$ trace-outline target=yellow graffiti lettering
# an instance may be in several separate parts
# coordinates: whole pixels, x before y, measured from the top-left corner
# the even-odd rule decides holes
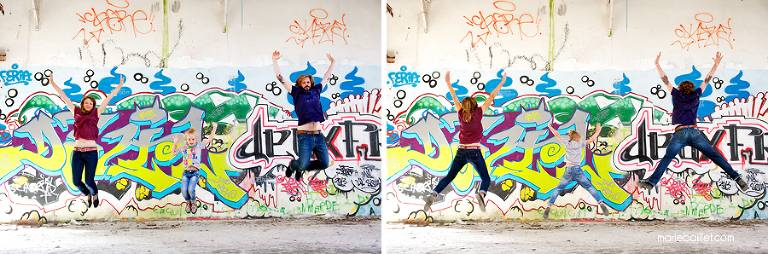
[[[439,149],[439,154],[434,158],[427,155],[432,153],[435,149],[430,142],[424,144],[425,153],[423,153],[406,148],[400,148],[402,147],[388,149],[387,153],[392,157],[406,158],[401,160],[395,160],[388,165],[388,172],[390,177],[406,167],[410,167],[410,165],[420,163],[425,166],[424,170],[436,175],[445,175],[449,169],[453,159],[453,151],[458,148],[446,147]]]
[[[594,170],[587,166],[585,172],[585,173],[590,175],[591,182],[596,189],[602,193],[604,199],[611,202],[619,204],[623,202],[629,198],[630,194],[625,191],[619,186],[615,182],[610,174],[611,173],[620,173],[612,167],[610,155],[593,155],[593,161],[599,175],[593,174]]]
[[[537,112],[530,112],[532,113],[528,113],[525,115],[525,119],[530,122],[533,122],[539,120],[541,117],[539,113]]]
[[[496,167],[492,172],[492,179],[501,177],[507,174],[510,174],[517,177],[519,181],[527,181],[527,184],[534,188],[538,186],[538,191],[547,190],[547,191],[555,187],[559,182],[559,180],[554,178],[541,168],[541,163],[537,163],[537,169],[535,170],[531,169],[533,158],[533,150],[529,149],[525,149],[525,153],[524,158],[520,161],[504,161],[501,165]],[[506,146],[501,148],[495,153],[490,156],[490,157],[494,158],[507,153],[512,149]],[[558,169],[558,172],[562,172],[562,169]]]
[[[232,170],[227,166],[226,157],[226,153],[208,153],[208,157],[211,165],[214,165],[212,169],[205,164],[201,165],[202,169],[206,174],[208,183],[212,188],[217,190],[220,195],[230,201],[236,201],[242,197],[247,197],[247,193],[237,186],[228,176],[227,171],[234,171],[239,172],[239,170]]]
[[[100,158],[97,169],[96,176],[100,175],[111,176],[108,178],[113,180],[122,178],[137,179],[145,179],[144,184],[155,192],[165,192],[175,184],[179,182],[183,166],[179,165],[171,167],[174,175],[178,172],[178,177],[169,176],[157,167],[157,163],[152,163],[152,170],[143,166],[147,162],[141,158],[148,158],[148,147],[140,147],[138,151],[139,153],[136,160],[125,160],[117,159],[117,165],[112,165],[104,168],[105,160],[124,152],[128,148],[118,146],[117,146]],[[161,151],[170,150],[170,148],[164,149],[164,147],[170,146],[172,142],[166,142],[158,145],[155,154],[159,157],[164,157]],[[158,161],[154,157],[153,160]]]
[[[142,119],[152,118],[156,116],[156,113],[155,115],[154,110],[147,110],[149,111],[140,112],[139,116],[140,116],[141,120]]]

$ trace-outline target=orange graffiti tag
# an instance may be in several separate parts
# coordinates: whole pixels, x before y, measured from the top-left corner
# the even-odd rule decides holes
[[[307,25],[308,20],[304,20],[303,26],[296,19],[293,24],[289,26],[289,30],[296,35],[289,38],[285,41],[287,42],[293,39],[295,43],[303,48],[305,43],[309,41],[313,44],[318,44],[328,42],[334,44],[338,41],[348,45],[347,39],[350,35],[346,35],[347,26],[344,20],[346,14],[342,14],[341,21],[335,20],[324,22],[329,17],[328,12],[322,9],[312,9],[309,13],[313,20]]]
[[[699,13],[694,16],[698,24],[689,24],[688,29],[681,23],[679,28],[675,29],[675,34],[679,39],[670,45],[678,44],[687,51],[689,51],[691,46],[695,44],[698,48],[713,46],[720,48],[721,43],[733,49],[731,42],[736,40],[731,38],[730,17],[725,24],[711,24],[714,20],[713,16],[708,13]]]
[[[86,45],[90,42],[95,39],[97,43],[101,41],[101,37],[106,31],[109,35],[120,31],[125,32],[132,30],[135,38],[140,34],[147,34],[153,30],[153,24],[154,16],[151,9],[148,14],[143,10],[137,10],[130,14],[125,10],[130,5],[128,1],[124,1],[119,6],[108,0],[105,1],[110,5],[118,9],[113,9],[109,8],[103,11],[96,11],[94,7],[83,13],[75,13],[78,17],[78,21],[82,22],[83,26],[72,39],[73,40],[82,34],[83,43]]]
[[[520,35],[520,39],[533,37],[540,35],[539,28],[540,19],[537,14],[533,15],[527,13],[515,15],[512,12],[516,10],[515,4],[508,1],[497,1],[492,4],[499,11],[485,16],[480,10],[477,15],[469,16],[463,16],[466,21],[466,24],[470,26],[470,29],[461,40],[460,44],[468,37],[473,48],[480,43],[487,46],[487,36],[495,34],[497,38],[507,34],[512,35],[516,32]]]

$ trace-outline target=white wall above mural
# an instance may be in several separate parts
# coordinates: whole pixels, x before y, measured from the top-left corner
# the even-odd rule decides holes
[[[768,49],[761,46],[767,38],[763,26],[768,20],[764,13],[768,12],[768,7],[760,0],[734,1],[705,0],[701,1],[634,1],[618,0],[613,2],[613,22],[609,22],[611,9],[608,1],[579,1],[553,0],[524,1],[520,0],[482,1],[440,0],[426,1],[428,32],[424,34],[424,26],[420,14],[421,10],[420,1],[395,0],[387,2],[393,9],[393,17],[387,16],[387,53],[396,56],[396,62],[387,67],[391,69],[404,65],[411,67],[439,67],[455,69],[496,69],[509,67],[519,70],[543,70],[584,71],[609,69],[628,70],[644,70],[653,68],[653,60],[658,52],[664,52],[665,57],[662,64],[669,69],[681,69],[710,60],[716,51],[722,51],[731,59],[724,67],[742,69],[762,69],[768,67]],[[552,68],[546,69],[551,62]]]

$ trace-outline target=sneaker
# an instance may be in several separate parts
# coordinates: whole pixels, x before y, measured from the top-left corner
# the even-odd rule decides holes
[[[654,188],[654,186],[651,182],[646,179],[644,179],[637,182],[637,186],[645,189],[650,190]]]
[[[544,212],[543,217],[544,219],[548,219],[549,214],[550,212],[550,208],[552,207],[547,207]]]
[[[479,207],[482,213],[486,211],[484,196],[485,195],[480,192],[479,191],[476,195],[476,197],[479,203]]]
[[[287,178],[291,178],[294,172],[291,167],[290,164],[286,167],[286,172],[285,170],[286,176]]]
[[[749,189],[749,185],[746,182],[742,177],[738,177],[737,179],[736,177],[736,181],[740,188],[744,191]]]
[[[601,202],[600,205],[600,207],[603,213],[603,215],[609,215],[609,211],[606,205],[604,204],[606,203]]]
[[[303,174],[301,171],[300,171],[296,171],[295,174],[295,178],[298,183],[299,180],[300,182]]]
[[[191,204],[188,202],[185,209],[185,212],[189,214],[191,211]]]
[[[425,198],[424,211],[427,212],[431,211],[430,208],[432,204],[435,200],[437,196],[433,193],[431,193]]]
[[[197,208],[198,208],[196,204],[197,203],[193,201],[192,204],[191,213],[194,214],[197,212]]]

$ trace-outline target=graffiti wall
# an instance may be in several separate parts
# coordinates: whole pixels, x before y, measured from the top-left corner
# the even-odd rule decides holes
[[[444,80],[445,69],[403,67],[388,73],[391,104],[387,105],[387,167],[385,194],[385,212],[394,214],[393,219],[418,219],[423,220],[469,218],[541,219],[546,204],[564,172],[564,146],[547,127],[550,123],[562,136],[572,129],[589,136],[599,131],[598,139],[585,150],[581,168],[612,211],[609,215],[597,215],[597,201],[574,180],[555,202],[551,217],[557,219],[600,219],[643,220],[681,218],[752,219],[766,217],[765,182],[768,162],[766,140],[768,133],[766,93],[761,84],[768,76],[765,70],[718,69],[714,79],[704,91],[698,113],[700,129],[710,144],[720,152],[749,183],[749,188],[743,190],[709,159],[689,146],[680,152],[654,190],[638,189],[637,180],[649,177],[663,155],[674,130],[671,120],[671,100],[656,71],[547,72],[535,71],[508,71],[508,79],[501,85],[502,71],[478,71],[450,70],[459,100],[470,95],[483,103],[498,85],[503,87],[483,118],[482,150],[492,181],[487,197],[487,212],[480,213],[475,195],[481,179],[471,165],[467,165],[427,211],[423,210],[424,199],[447,173],[458,148],[458,116]],[[676,82],[691,80],[698,84],[703,80],[703,73],[694,66],[686,70],[667,70],[667,74]],[[594,129],[597,123],[603,124],[601,130]]]
[[[335,217],[380,215],[383,146],[380,50],[380,19],[380,1],[341,4],[325,1],[278,3],[271,1],[101,1],[71,3],[43,2],[33,11],[32,2],[4,1],[5,13],[0,16],[0,52],[6,53],[0,64],[0,175],[0,221],[22,220],[67,221],[74,219],[256,218],[322,215]],[[301,74],[309,74],[322,84],[321,101],[326,119],[321,125],[332,163],[328,169],[306,172],[301,180],[285,177],[288,162],[297,156],[297,120],[292,98],[275,76],[270,55],[277,49],[284,55],[278,62],[284,76],[293,81]],[[89,208],[74,182],[71,167],[74,140],[72,114],[50,84],[54,80],[71,101],[79,102],[84,96],[96,97],[98,105],[108,104],[99,121],[98,151],[99,157],[95,178],[101,202],[99,208]],[[201,176],[196,186],[198,213],[185,213],[181,194],[182,158],[171,153],[174,137],[193,126],[197,131],[197,141],[212,135],[210,146],[202,151]],[[321,80],[330,63],[327,53],[337,60],[330,80]],[[105,96],[116,89],[121,77],[127,81],[112,100],[104,101]]]
[[[285,177],[286,164],[297,154],[295,111],[288,94],[276,84],[272,68],[157,69],[147,68],[27,68],[14,65],[14,69],[0,71],[7,99],[0,115],[2,122],[0,186],[5,220],[19,219],[23,214],[32,212],[43,219],[66,220],[73,218],[167,218],[193,216],[182,211],[179,179],[183,171],[180,155],[172,156],[173,137],[192,127],[198,129],[198,141],[214,131],[212,144],[202,154],[201,177],[196,190],[201,209],[198,216],[235,218],[327,214],[339,216],[380,215],[380,179],[381,151],[379,137],[380,90],[366,85],[378,77],[378,67],[338,67],[322,93],[327,120],[321,125],[334,165],[322,171],[310,171],[300,181]],[[50,71],[55,72],[57,81],[71,100],[79,101],[83,96],[102,98],[116,86],[120,77],[128,80],[111,102],[99,100],[98,104],[109,103],[109,107],[100,118],[98,144],[100,148],[96,178],[102,206],[88,209],[73,182],[71,164],[74,142],[73,115],[49,85]],[[286,66],[293,78],[301,74],[317,75],[314,65]],[[212,130],[211,123],[218,123],[218,128]]]
[[[386,78],[387,170],[385,176],[384,213],[394,215],[386,219],[448,220],[493,218],[539,220],[564,172],[564,146],[546,126],[552,125],[561,136],[574,129],[587,138],[599,130],[598,140],[585,150],[581,169],[611,209],[610,215],[598,214],[596,199],[575,182],[570,183],[555,202],[550,219],[603,219],[636,220],[713,218],[718,219],[746,219],[765,218],[766,146],[765,90],[762,84],[766,79],[768,62],[761,25],[766,17],[745,17],[749,13],[763,13],[767,8],[759,1],[724,2],[720,1],[586,1],[540,0],[536,1],[496,0],[466,2],[457,0],[425,1],[423,6],[417,1],[394,0],[388,1],[393,13],[387,17],[387,74]],[[637,189],[636,181],[649,177],[665,152],[674,131],[671,121],[671,94],[662,84],[654,65],[655,58],[661,52],[660,64],[675,84],[689,79],[698,85],[712,66],[712,59],[718,50],[726,56],[705,90],[697,113],[700,129],[707,140],[749,182],[749,189],[742,190],[705,156],[689,147],[681,151],[654,190]],[[448,172],[458,146],[458,116],[444,79],[446,71],[451,71],[451,81],[460,99],[472,95],[482,104],[497,86],[503,86],[483,118],[482,151],[492,180],[487,199],[487,212],[480,212],[475,194],[482,180],[471,165],[466,166],[439,196],[429,211],[423,211],[424,199]],[[501,85],[502,69],[510,76]]]

